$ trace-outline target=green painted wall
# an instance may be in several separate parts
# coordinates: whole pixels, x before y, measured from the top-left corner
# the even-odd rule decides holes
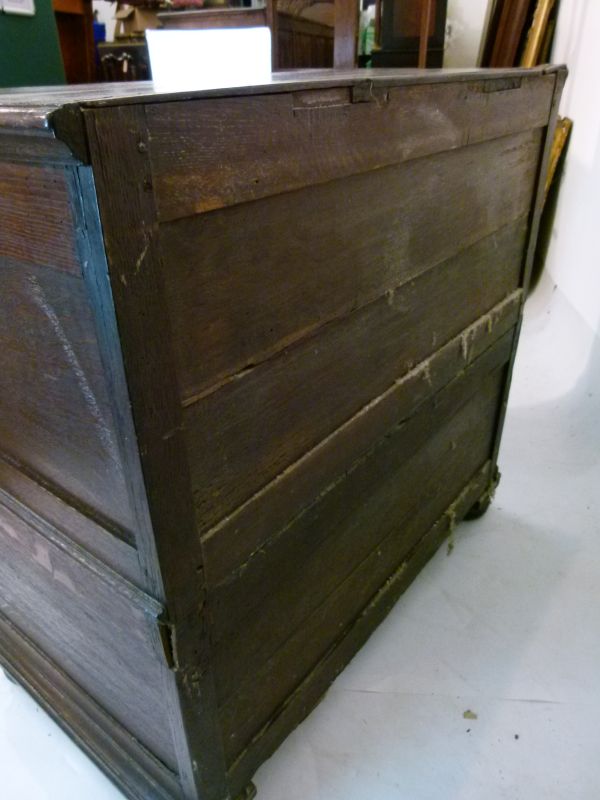
[[[52,0],[35,0],[36,13],[34,17],[0,13],[0,87],[7,87],[63,84],[65,80],[58,38],[52,5]]]

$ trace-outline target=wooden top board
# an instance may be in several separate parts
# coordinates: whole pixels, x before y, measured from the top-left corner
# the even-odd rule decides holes
[[[152,81],[8,89],[0,90],[0,131],[15,132],[20,129],[32,129],[51,133],[53,118],[69,107],[86,108],[141,103],[149,103],[223,96],[250,95],[342,86],[391,86],[477,80],[513,79],[534,74],[550,74],[566,69],[562,67],[546,65],[528,69],[410,69],[298,70],[274,73],[269,82],[250,85],[233,85],[216,88],[201,88],[179,92],[162,93],[155,91]]]

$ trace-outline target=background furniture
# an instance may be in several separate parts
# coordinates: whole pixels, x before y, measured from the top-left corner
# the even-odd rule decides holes
[[[423,0],[392,0],[383,3],[383,11],[381,31],[381,49],[373,51],[372,62],[374,67],[408,67],[417,66],[419,55],[419,47],[421,35],[422,7]],[[429,34],[427,44],[427,67],[441,67],[443,63],[447,0],[433,0],[429,25]]]
[[[93,28],[92,0],[52,0],[67,83],[89,83],[97,80],[96,57]]]
[[[132,798],[224,800],[244,791],[257,767],[305,716],[459,520],[484,509],[495,486],[501,430],[564,69],[370,74],[355,72],[280,76],[267,85],[159,96],[146,83],[0,95],[0,336],[0,609],[0,659]]]
[[[134,81],[151,79],[151,71],[148,50],[145,40],[136,41],[129,40],[121,42],[102,43],[97,46],[101,73],[101,78],[106,81]]]
[[[342,68],[353,67],[356,62],[356,45],[358,25],[358,4],[352,0],[339,0],[330,6],[335,9],[333,25],[295,13],[286,13],[281,7],[297,10],[293,4],[283,5],[274,0],[267,0],[265,7],[258,9],[232,8],[163,12],[158,15],[165,29],[206,29],[224,27],[242,27],[269,26],[272,36],[272,55],[273,69],[314,68],[336,66]],[[295,5],[307,11],[314,4],[306,2]]]

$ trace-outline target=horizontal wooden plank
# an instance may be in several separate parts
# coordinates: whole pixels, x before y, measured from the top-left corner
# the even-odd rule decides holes
[[[199,531],[207,530],[239,506],[398,379],[511,293],[519,283],[526,226],[523,221],[505,228],[432,269],[401,289],[330,325],[232,381],[185,410],[184,420]]]
[[[64,168],[48,166],[4,162],[0,161],[0,218],[2,222],[0,229],[0,257],[8,258],[23,262],[48,266],[71,273],[80,274],[80,266],[76,255],[74,226],[70,208]]]
[[[203,536],[206,578],[209,586],[222,582],[262,547],[266,541],[319,495],[323,487],[330,484],[362,455],[398,421],[410,417],[417,407],[469,365],[486,349],[516,324],[522,295],[518,289],[486,315],[438,350],[434,355],[419,364],[337,429],[264,488]]]
[[[0,604],[2,612],[53,661],[101,706],[173,771],[177,764],[173,746],[163,688],[166,665],[160,644],[156,615],[149,613],[82,564],[70,557],[63,549],[0,503]]]
[[[0,449],[20,465],[21,471],[29,474],[55,494],[120,537],[133,543],[134,521],[124,476],[119,447],[92,316],[82,279],[62,272],[0,258],[0,374]]]
[[[239,682],[264,663],[322,602],[375,549],[393,525],[399,528],[422,505],[427,505],[439,489],[440,471],[448,469],[466,482],[475,469],[489,458],[503,373],[499,367],[509,359],[511,338],[502,342],[424,406],[412,418],[392,429],[365,457],[352,466],[333,484],[324,488],[321,496],[268,542],[230,581],[211,590],[209,600],[214,629],[217,692],[221,702],[233,695]]]
[[[229,644],[229,655],[236,651],[246,670],[238,669],[233,691],[221,710],[227,759],[230,764],[340,636],[339,632],[355,618],[461,490],[490,454],[498,395],[498,381],[493,396],[487,395],[487,405],[482,404],[482,395],[466,406],[446,428],[452,434],[449,441],[437,431],[425,448],[395,473],[396,482],[386,479],[359,512],[345,522],[332,523],[333,536],[339,546],[332,562],[330,548],[317,548],[312,558],[296,570],[307,575],[306,583],[294,581],[294,593],[278,590],[279,604],[292,617],[284,633],[280,621],[282,612],[270,604],[266,614],[261,609],[263,654],[268,654],[264,660],[247,654],[245,632]],[[345,551],[347,545],[358,560],[334,584],[330,572],[337,572],[338,560],[349,566]],[[297,604],[309,611],[298,625]],[[326,579],[328,592],[321,591],[321,584],[312,582],[313,578]],[[362,538],[366,535],[372,546],[376,534],[375,546],[360,548]],[[316,601],[312,602],[312,593],[305,590],[306,585],[318,588]],[[268,652],[265,641],[269,633],[272,637]],[[328,558],[325,564],[318,565],[318,558]],[[263,687],[260,696],[256,695],[256,685]],[[455,442],[456,450],[450,451],[450,441]],[[331,614],[331,605],[336,608],[335,620]]]
[[[340,317],[395,289],[433,266],[528,213],[537,171],[540,131],[532,131],[326,184],[160,226],[161,250],[179,382],[183,400],[187,403],[242,369],[257,364],[331,320]],[[431,198],[436,197],[435,227],[431,218]]]
[[[146,109],[158,212],[161,220],[178,218],[327,181],[500,136],[547,125],[555,75],[520,77],[513,88],[489,93],[490,81],[480,80],[450,84],[433,83],[426,86],[377,87],[373,102],[351,103],[341,105],[296,109],[302,103],[294,93],[255,97],[212,99],[147,105]]]
[[[256,765],[267,759],[293,728],[307,716],[333,681],[367,640],[451,531],[454,522],[461,519],[481,494],[489,479],[489,462],[474,476],[427,533],[407,555],[378,591],[371,598],[360,614],[345,627],[339,630],[337,640],[261,728],[246,744],[229,769],[232,788],[234,792],[246,785],[256,769]],[[335,621],[338,610],[336,600],[342,601],[348,587],[342,586],[329,605],[311,619],[314,630],[318,631],[320,624]],[[301,653],[309,630],[307,625],[292,641]],[[356,573],[357,587],[360,591],[362,574]]]
[[[133,545],[114,535],[49,491],[47,487],[37,482],[0,457],[0,502],[19,513],[25,519],[36,520],[37,524],[49,526],[60,536],[81,546],[86,551],[137,586],[141,586],[143,582],[137,552]]]

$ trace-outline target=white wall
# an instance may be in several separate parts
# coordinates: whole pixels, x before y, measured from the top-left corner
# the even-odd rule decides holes
[[[447,27],[444,60],[444,66],[449,68],[474,67],[478,65],[479,54],[483,32],[486,26],[488,12],[492,0],[448,0],[447,11]]]
[[[598,52],[600,44],[600,3],[595,0],[561,0],[553,57],[553,63],[566,63],[570,72],[561,102],[560,113],[573,119],[574,125],[568,150],[546,268],[557,286],[577,312],[594,332],[600,333],[600,90],[598,86]]]

